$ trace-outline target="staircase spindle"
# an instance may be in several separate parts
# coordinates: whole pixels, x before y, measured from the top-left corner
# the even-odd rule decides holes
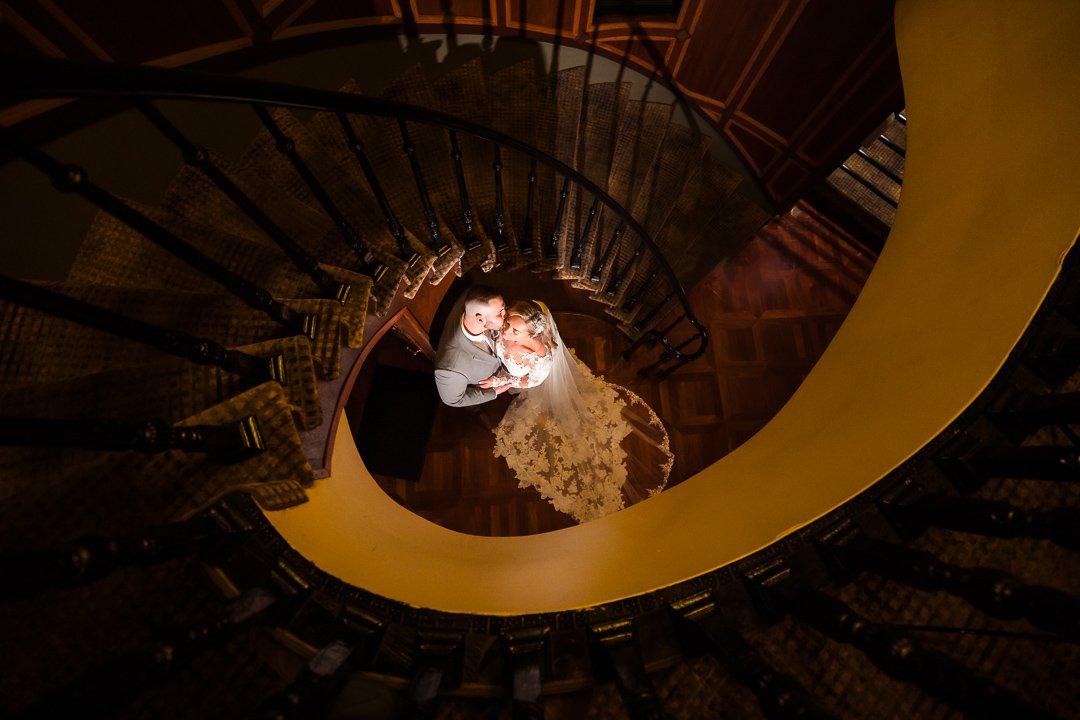
[[[636,638],[632,619],[621,619],[592,625],[590,629],[594,637],[605,651],[615,671],[616,682],[619,686],[630,720],[662,720],[668,717],[664,711],[646,670],[641,650]]]
[[[707,639],[712,654],[739,682],[754,693],[766,717],[772,720],[831,720],[831,716],[820,709],[794,677],[776,670],[765,662],[756,650],[720,611],[711,592],[705,591],[671,604],[676,614]]]
[[[501,158],[501,148],[498,143],[494,143],[494,157],[492,165],[494,176],[495,200],[495,220],[496,248],[497,252],[502,252],[509,248],[506,233],[505,203],[502,173],[503,165]]]
[[[399,117],[397,121],[403,142],[402,149],[406,154],[413,176],[428,228],[431,241],[431,247],[440,258],[454,249],[448,240],[442,236],[438,221],[423,174],[416,147],[412,141],[405,120]]]
[[[339,111],[337,117],[346,137],[351,151],[358,162],[383,216],[389,232],[397,244],[400,257],[412,268],[421,257],[409,244],[402,227],[393,209],[378,177],[366,154],[363,143],[356,134],[346,114]]]
[[[606,297],[614,299],[617,295],[622,286],[630,276],[631,271],[634,269],[642,254],[644,245],[640,243],[636,246],[632,255],[623,266],[615,275],[613,280],[609,281],[608,285],[604,288],[603,293]]]
[[[646,313],[640,319],[633,321],[633,326],[640,330],[644,328],[664,307],[666,307],[673,297],[673,293],[669,293],[665,295],[661,301],[656,304]]]
[[[953,478],[978,482],[995,477],[1000,477],[1068,482],[1080,481],[1080,450],[1074,447],[1036,446],[1022,446],[995,450],[971,457],[938,457],[937,463],[947,475]]]
[[[239,421],[220,425],[173,426],[163,419],[153,419],[142,422],[126,422],[98,419],[70,419],[2,416],[0,420],[0,445],[34,447],[76,447],[88,449],[121,451],[131,450],[148,454],[155,454],[172,450],[186,452],[206,453],[218,461],[235,462],[260,454],[265,448],[257,417],[249,416]]]
[[[567,201],[570,191],[570,176],[566,175],[564,179],[559,195],[559,202],[557,208],[553,230],[549,240],[549,245],[545,251],[544,255],[545,259],[554,261],[558,259],[558,246],[563,234],[563,225],[566,209]]]
[[[901,681],[916,683],[928,693],[942,699],[968,716],[1004,720],[1020,717],[1050,720],[1047,714],[1018,698],[1007,690],[987,680],[945,655],[922,647],[900,630],[862,617],[843,602],[817,590],[803,588],[794,592],[790,591],[781,596],[781,602],[790,614],[837,642],[854,645],[883,672]]]
[[[337,228],[340,235],[366,269],[374,264],[374,257],[366,247],[360,234],[352,225],[340,210],[296,149],[295,142],[285,134],[264,105],[254,103],[252,107],[274,140],[277,151],[285,156],[323,209]],[[378,267],[371,275],[376,281],[383,275],[375,277]],[[382,274],[387,271],[383,267]]]
[[[260,358],[235,350],[227,349],[209,339],[197,338],[146,323],[33,284],[0,275],[0,297],[30,308],[147,345],[172,355],[181,357],[201,365],[213,365],[246,378],[253,385],[272,380],[287,386],[287,379],[283,356],[279,354],[268,358]]]
[[[223,645],[257,622],[264,621],[287,605],[266,590],[256,588],[230,601],[211,618],[199,626],[180,630],[161,639],[145,649],[121,657],[56,692],[51,693],[47,698],[24,714],[23,718],[98,717],[116,710],[138,697],[143,691],[176,675],[209,649]]]
[[[504,631],[502,636],[503,644],[509,657],[512,672],[511,687],[514,720],[543,720],[543,710],[540,702],[546,638],[550,628],[545,626]]]
[[[532,237],[534,222],[534,202],[537,180],[537,162],[535,158],[531,158],[527,189],[526,206],[521,238],[519,242],[519,250],[523,256],[528,256],[533,252]]]
[[[600,283],[604,272],[626,228],[625,223],[620,223],[616,229],[611,239],[590,272],[590,280],[594,283]],[[655,278],[655,271],[653,274]]]
[[[451,156],[454,162],[455,172],[462,212],[462,219],[465,231],[464,244],[466,250],[475,250],[483,246],[474,229],[474,220],[466,182],[465,174],[462,162],[462,153],[460,149],[456,131],[451,129],[449,133],[451,144]]]
[[[599,198],[595,197],[588,211],[587,218],[581,235],[576,240],[573,251],[570,266],[573,270],[580,270],[582,265],[584,249],[593,226],[598,211],[599,203]]]
[[[417,643],[414,675],[408,693],[412,717],[426,717],[440,690],[450,689],[460,684],[461,656],[464,639],[464,633],[458,630],[450,630],[418,629],[417,634]]]
[[[212,279],[253,308],[264,312],[268,317],[298,334],[314,339],[317,332],[317,318],[313,315],[298,312],[274,299],[271,294],[221,265],[120,199],[91,182],[83,169],[73,165],[64,165],[40,149],[24,141],[5,127],[0,126],[0,141],[36,168],[50,176],[56,189],[66,192],[75,192],[141,234],[149,240]]]
[[[155,106],[148,101],[138,101],[137,106],[156,128],[179,148],[186,163],[200,170],[238,208],[243,212],[274,242],[283,250],[297,268],[309,276],[316,285],[323,290],[326,296],[344,305],[351,290],[351,285],[337,280],[319,266],[318,261],[290,237],[245,193],[223,172],[212,161],[206,149],[195,145]]]
[[[1006,502],[950,495],[933,495],[924,497],[909,505],[883,504],[882,509],[887,518],[906,534],[917,534],[927,527],[937,527],[954,531],[1006,538],[1028,537],[1038,539],[1046,539],[1069,549],[1080,551],[1080,508],[1058,508],[1041,511],[1026,510]]]
[[[323,647],[311,658],[293,683],[286,689],[266,701],[256,710],[255,717],[260,719],[275,720],[303,719],[328,716],[332,706],[348,676],[354,651],[353,647],[344,641],[336,640]]]
[[[71,588],[90,584],[124,567],[152,565],[183,556],[200,553],[220,544],[231,533],[207,515],[189,520],[147,528],[127,537],[117,538],[85,536],[62,547],[17,554],[0,556],[0,575],[5,578],[0,595],[6,600],[29,596],[52,588]]]
[[[1063,425],[1080,423],[1080,392],[1068,392],[1030,397],[1017,407],[1001,412],[992,412],[986,414],[996,425],[1005,429],[1016,439],[1021,439],[1025,435],[1041,427],[1053,425]]]
[[[1009,619],[1021,617],[1037,626],[1071,639],[1080,639],[1080,599],[1049,587],[1027,585],[1007,573],[987,567],[963,567],[944,562],[930,553],[862,536],[841,544],[828,545],[825,549],[852,571],[866,571],[902,582],[928,592],[943,591],[963,598],[980,610],[994,616]]]

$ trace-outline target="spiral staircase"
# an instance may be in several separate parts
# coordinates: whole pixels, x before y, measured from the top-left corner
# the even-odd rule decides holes
[[[668,121],[668,107],[630,101],[621,85],[586,86],[576,70],[538,78],[528,65],[490,76],[465,66],[433,83],[412,72],[388,90],[394,115],[319,112],[304,122],[284,109],[259,111],[266,128],[237,160],[202,151],[146,99],[139,101],[147,118],[183,148],[187,162],[159,207],[143,207],[98,193],[85,172],[51,161],[9,134],[8,141],[65,189],[90,195],[115,210],[96,219],[65,282],[46,286],[4,279],[2,385],[4,437],[0,492],[4,669],[0,674],[3,713],[16,717],[527,717],[572,718],[1077,717],[1079,507],[1076,372],[1080,363],[1080,281],[1074,253],[995,379],[946,430],[864,493],[735,562],[655,590],[595,605],[519,614],[449,612],[402,602],[333,576],[290,546],[266,515],[304,502],[323,458],[335,397],[352,366],[401,309],[447,282],[450,272],[528,267],[587,290],[641,353],[651,344],[678,360],[706,342],[679,306],[679,293],[747,240],[764,219],[728,171],[706,158],[704,140]],[[501,132],[502,142],[414,122],[420,106]],[[564,182],[558,164],[577,168],[585,182]],[[514,141],[556,161],[536,164]],[[598,190],[633,217],[637,228],[602,199]]]

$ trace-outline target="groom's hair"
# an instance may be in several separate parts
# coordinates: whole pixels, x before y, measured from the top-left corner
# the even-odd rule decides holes
[[[466,292],[464,298],[465,312],[471,315],[479,311],[486,311],[488,303],[492,300],[503,297],[500,292],[488,286],[481,285],[477,285],[469,288]]]

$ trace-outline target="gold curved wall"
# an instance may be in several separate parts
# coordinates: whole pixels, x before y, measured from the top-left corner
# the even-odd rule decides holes
[[[307,505],[271,515],[272,521],[295,548],[325,570],[355,585],[408,604],[454,612],[520,614],[590,606],[670,585],[741,558],[854,497],[915,452],[958,415],[989,382],[1039,306],[1080,226],[1080,148],[1075,141],[1080,102],[1080,47],[1073,36],[1080,23],[1080,4],[1068,0],[1016,3],[1009,0],[899,0],[896,23],[909,119],[908,156],[902,203],[885,250],[851,314],[810,376],[774,420],[741,448],[670,491],[603,520],[557,532],[518,538],[486,538],[462,535],[435,526],[401,508],[381,492],[363,468],[345,422],[341,422],[330,479],[318,482]]]

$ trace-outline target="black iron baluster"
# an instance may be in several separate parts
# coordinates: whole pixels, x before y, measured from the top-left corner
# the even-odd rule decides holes
[[[534,201],[537,179],[537,161],[533,157],[530,162],[530,169],[528,179],[528,185],[525,214],[523,224],[522,233],[522,237],[519,241],[519,250],[523,256],[528,256],[533,252],[532,239],[532,235],[534,223]]]
[[[646,670],[643,655],[634,631],[633,622],[627,618],[593,625],[590,629],[593,635],[607,654],[615,671],[615,680],[620,689],[629,717],[633,720],[659,720],[667,717]]]
[[[883,504],[881,508],[888,519],[906,534],[916,534],[927,527],[939,527],[954,531],[1006,538],[1025,537],[1048,540],[1067,548],[1080,551],[1080,508],[1063,507],[1042,511],[1027,510],[1006,502],[947,495],[932,495],[924,497],[910,505]]]
[[[417,634],[413,677],[408,692],[410,717],[428,717],[437,694],[442,689],[451,689],[461,684],[462,654],[464,642],[464,631],[452,629],[418,629]]]
[[[132,450],[149,454],[154,454],[172,450],[206,453],[220,460],[239,461],[260,453],[265,449],[259,423],[253,415],[239,421],[220,425],[174,426],[162,419],[153,419],[142,422],[126,422],[98,419],[74,419],[18,417],[0,417],[0,445],[47,447],[77,447],[101,450]]]
[[[580,237],[576,239],[573,251],[570,265],[571,269],[578,270],[581,268],[584,250],[587,241],[597,214],[599,203],[599,197],[595,197],[589,209],[587,219]]]
[[[633,322],[633,326],[641,331],[653,318],[658,313],[669,303],[673,296],[673,293],[669,293],[665,295],[661,301],[654,306],[643,316]]]
[[[279,246],[298,268],[310,277],[314,283],[324,291],[326,295],[344,305],[351,290],[351,285],[337,280],[319,266],[318,261],[292,239],[245,193],[223,172],[212,162],[206,149],[195,145],[149,101],[141,100],[136,104],[140,111],[175,145],[180,149],[185,162],[198,169],[205,175],[272,240]]]
[[[462,217],[465,230],[465,240],[464,245],[467,250],[474,250],[481,247],[482,243],[475,233],[473,216],[462,161],[462,153],[459,146],[457,132],[451,129],[449,133],[451,142],[451,156],[454,160],[455,172],[462,212]]]
[[[973,479],[978,482],[995,477],[1048,480],[1071,482],[1080,481],[1080,450],[1074,447],[1036,446],[1026,446],[996,450],[971,457],[938,457],[936,461],[943,471],[953,479]]]
[[[604,290],[604,295],[611,299],[616,297],[622,285],[629,278],[629,273],[633,270],[642,254],[644,245],[640,242],[636,247],[632,255],[609,283]]]
[[[590,280],[595,283],[600,283],[605,269],[626,228],[625,223],[621,223],[616,229],[611,239],[596,263],[594,265],[590,273]]]
[[[832,717],[819,708],[793,676],[778,671],[766,663],[754,647],[720,611],[711,593],[703,592],[671,604],[675,614],[707,638],[713,656],[744,686],[755,694],[766,717],[772,720],[828,720]]]
[[[642,301],[644,295],[649,288],[653,287],[653,284],[659,272],[659,269],[654,269],[643,283],[639,284],[637,292],[633,292],[633,285],[628,289],[624,303],[620,307],[621,311],[628,314]]]
[[[1009,719],[1018,717],[1048,719],[1048,715],[1018,698],[1010,692],[981,677],[946,655],[921,647],[903,633],[892,627],[870,621],[839,600],[816,590],[804,589],[783,596],[783,605],[792,615],[836,641],[853,645],[885,673],[902,681],[916,683],[926,691],[973,717]]]
[[[141,650],[117,658],[101,669],[92,672],[66,687],[51,693],[40,703],[28,711],[22,718],[99,717],[109,714],[135,698],[150,687],[171,678],[188,666],[201,654],[213,647],[222,645],[236,637],[245,629],[259,622],[269,622],[277,615],[284,615],[295,603],[280,600],[267,590],[256,588],[228,602],[208,619],[193,627],[177,630]]]
[[[510,691],[513,703],[513,717],[516,720],[532,719],[543,720],[543,711],[539,701],[542,690],[545,641],[550,629],[546,626],[519,629],[505,630],[502,635],[504,646],[509,657],[512,670]]]
[[[277,355],[267,358],[259,358],[239,351],[227,349],[208,339],[195,338],[185,334],[161,328],[55,292],[36,285],[0,275],[0,296],[18,304],[148,345],[175,356],[182,357],[201,365],[213,365],[245,377],[254,385],[271,380],[286,386],[287,382],[283,355]]]
[[[335,640],[318,651],[305,666],[295,681],[287,688],[261,704],[254,715],[257,719],[273,720],[306,719],[325,716],[326,712],[338,695],[348,679],[348,674],[354,665],[355,647],[341,640]]]
[[[251,307],[264,312],[267,316],[298,334],[314,339],[318,329],[315,315],[300,313],[274,299],[270,293],[227,269],[120,199],[92,183],[83,169],[73,165],[64,165],[36,147],[22,140],[6,128],[0,126],[0,138],[4,144],[41,171],[51,177],[55,188],[65,192],[75,192],[213,280]]]
[[[0,556],[0,574],[4,579],[0,596],[9,599],[28,596],[51,588],[76,587],[90,584],[124,567],[151,565],[187,555],[193,555],[215,547],[233,532],[225,529],[208,515],[185,521],[148,528],[130,536],[121,538],[86,536],[62,547],[19,554]]]
[[[374,257],[366,247],[360,234],[345,217],[295,148],[295,142],[282,131],[265,106],[253,103],[252,107],[266,128],[274,139],[276,149],[287,158],[319,204],[331,219],[345,243],[352,249],[354,254],[376,281],[381,278],[376,267],[374,272],[369,269],[375,262]],[[386,273],[386,268],[382,267],[382,274]]]
[[[1040,427],[1051,425],[1064,425],[1080,423],[1080,391],[1036,396],[1027,399],[1019,406],[1003,412],[988,412],[987,417],[992,420],[997,427],[1001,428],[1017,443],[1023,440],[1023,436]]]
[[[566,175],[560,193],[560,197],[553,230],[550,239],[550,245],[547,249],[545,255],[545,259],[550,260],[558,260],[558,243],[562,235],[562,226],[566,208],[567,200],[570,190],[570,177]]]
[[[1034,625],[1072,639],[1080,638],[1080,599],[1053,588],[1027,585],[1006,573],[989,567],[963,567],[944,562],[930,553],[862,536],[841,544],[828,545],[823,549],[842,563],[846,576],[858,571],[866,571],[907,584],[928,592],[943,591],[963,598],[980,610],[994,616],[1009,619],[1022,617]]]
[[[398,118],[398,124],[403,143],[402,149],[406,153],[422,205],[431,240],[431,246],[440,258],[453,250],[452,246],[441,234],[438,219],[431,201],[414,143],[412,142],[404,119]]]
[[[397,244],[400,256],[411,269],[421,257],[409,244],[399,221],[391,206],[374,169],[366,155],[363,143],[357,136],[345,113],[338,112],[337,116],[345,134],[350,148],[361,168],[369,187],[374,195],[382,213],[389,232]],[[382,267],[385,275],[386,268]]]
[[[501,159],[501,149],[498,143],[494,143],[494,159],[492,165],[494,176],[495,198],[495,222],[496,244],[497,251],[505,251],[509,246],[506,236],[505,204],[502,174],[503,165]]]

